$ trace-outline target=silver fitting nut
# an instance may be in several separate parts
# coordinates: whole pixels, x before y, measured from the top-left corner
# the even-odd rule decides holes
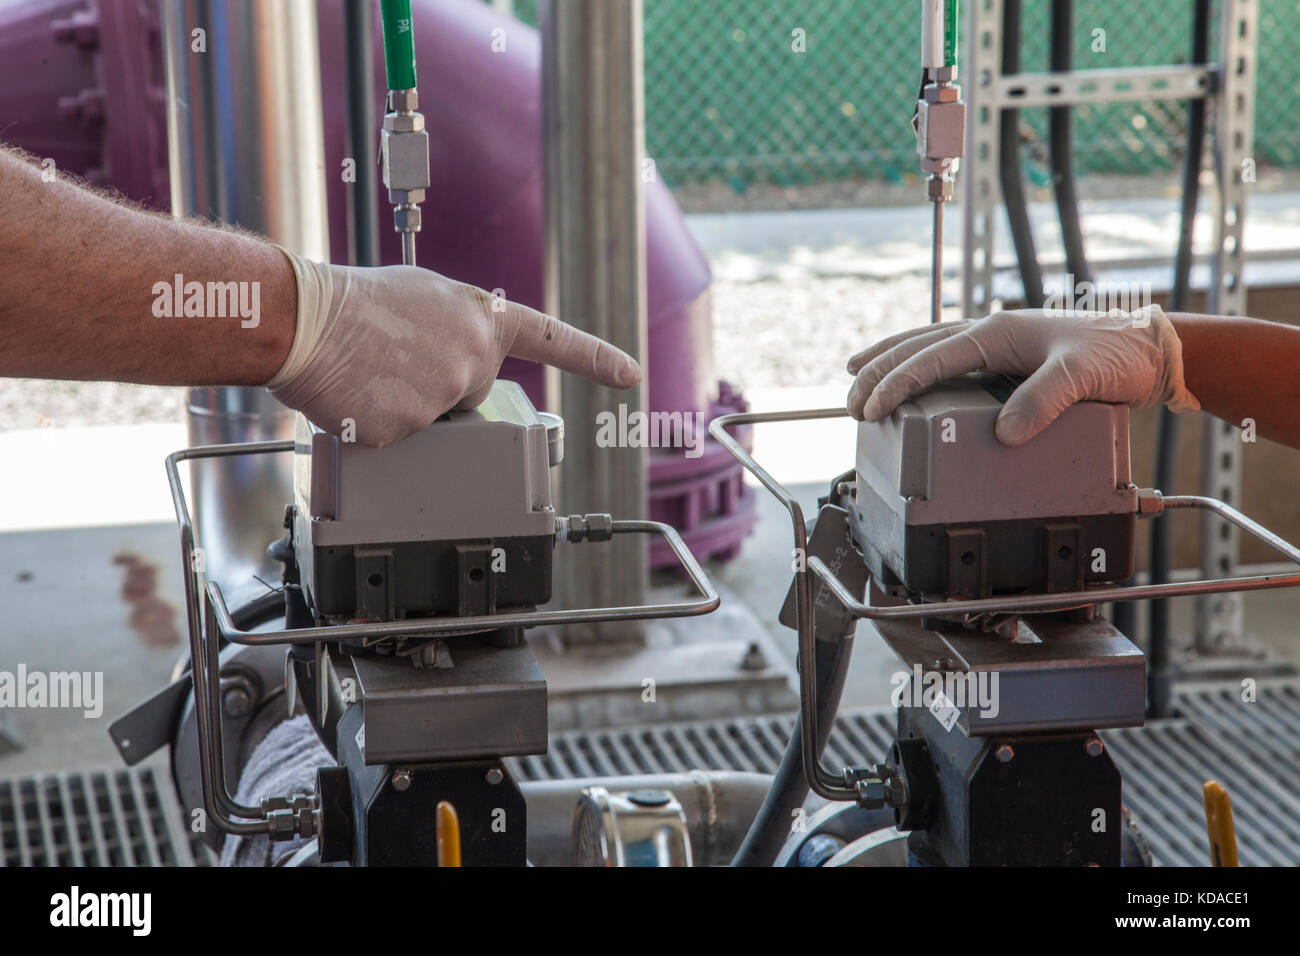
[[[298,834],[298,827],[297,814],[294,810],[285,809],[272,811],[267,818],[269,826],[268,835],[269,839],[274,842],[286,842],[294,839]]]
[[[400,205],[394,208],[394,224],[397,232],[417,232],[421,231],[422,222],[421,209],[416,205]]]
[[[419,99],[417,90],[413,88],[402,90],[388,90],[387,97],[387,106],[389,111],[398,112],[412,112],[418,110]]]
[[[583,515],[571,515],[560,520],[565,540],[576,543],[584,540],[586,533],[586,522]]]
[[[425,130],[425,119],[421,113],[387,113],[383,119],[382,130],[396,134],[406,134],[420,132]]]
[[[587,527],[587,540],[593,542],[601,542],[611,540],[613,533],[613,520],[610,514],[591,514],[585,516]]]
[[[960,101],[960,88],[955,86],[931,84],[923,88],[923,99],[930,103],[954,103]]]
[[[587,541],[598,542],[611,540],[613,532],[613,518],[607,514],[590,514],[586,515],[571,515],[557,521],[557,533],[562,532],[566,540],[573,542]]]
[[[939,176],[931,176],[927,182],[927,194],[930,201],[947,202],[952,201],[954,194],[954,185],[952,180]]]
[[[958,73],[957,68],[954,64],[953,66],[937,67],[931,67],[926,70],[927,79],[934,83],[951,83],[956,81]]]
[[[1137,499],[1137,516],[1143,518],[1153,517],[1162,513],[1164,509],[1163,496],[1160,491],[1153,489],[1139,489]]]

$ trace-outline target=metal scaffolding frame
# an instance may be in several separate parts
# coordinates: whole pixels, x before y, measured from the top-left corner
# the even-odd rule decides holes
[[[967,98],[967,157],[962,175],[964,204],[961,305],[965,316],[985,313],[993,299],[995,215],[1002,199],[998,176],[1000,158],[999,121],[1002,109],[1130,101],[1208,98],[1213,116],[1214,232],[1208,300],[1210,312],[1232,316],[1245,316],[1246,288],[1242,275],[1245,256],[1242,242],[1247,190],[1242,171],[1253,150],[1258,0],[1219,0],[1218,61],[1207,66],[1175,65],[1005,75],[1001,74],[1003,0],[976,0],[967,4],[962,66]],[[1236,505],[1240,500],[1241,445],[1238,427],[1207,416],[1204,425],[1202,493]],[[1240,651],[1243,623],[1241,594],[1221,594],[1197,598],[1196,652],[1221,658]],[[1201,524],[1202,572],[1207,575],[1232,575],[1237,567],[1238,539],[1237,529],[1208,512]]]

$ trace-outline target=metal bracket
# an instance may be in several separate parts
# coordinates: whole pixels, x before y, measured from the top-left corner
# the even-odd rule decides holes
[[[1247,190],[1243,170],[1253,150],[1256,73],[1255,65],[1258,0],[1222,0],[1219,28],[1220,89],[1214,101],[1214,162],[1216,182],[1212,279],[1207,298],[1210,313],[1227,316],[1246,315],[1243,236]],[[1242,444],[1238,427],[1206,415],[1204,423],[1201,486],[1203,493],[1229,503],[1240,501]],[[1194,644],[1198,654],[1220,656],[1239,652],[1243,634],[1243,603],[1238,595],[1222,595],[1212,599],[1198,598]],[[1235,569],[1239,548],[1237,528],[1211,514],[1204,515],[1200,531],[1203,575],[1230,574]]]

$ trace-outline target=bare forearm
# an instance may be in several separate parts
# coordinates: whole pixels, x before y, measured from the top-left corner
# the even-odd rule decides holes
[[[41,169],[0,147],[0,376],[116,381],[171,385],[260,385],[271,379],[286,358],[295,328],[296,290],[293,272],[280,250],[249,235],[197,223],[173,220],[118,204],[62,180],[44,182]]]
[[[1185,383],[1206,412],[1240,427],[1247,418],[1254,420],[1258,434],[1300,449],[1300,327],[1252,319],[1174,313],[1169,316],[1182,342]]]

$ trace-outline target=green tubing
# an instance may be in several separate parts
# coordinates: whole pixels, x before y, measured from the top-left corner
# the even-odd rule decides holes
[[[381,0],[380,4],[385,55],[385,63],[388,88],[396,90],[412,89],[416,87],[415,51],[413,41],[411,0]]]
[[[958,34],[958,0],[947,0],[945,5],[944,42],[944,66],[955,66],[957,62]]]

